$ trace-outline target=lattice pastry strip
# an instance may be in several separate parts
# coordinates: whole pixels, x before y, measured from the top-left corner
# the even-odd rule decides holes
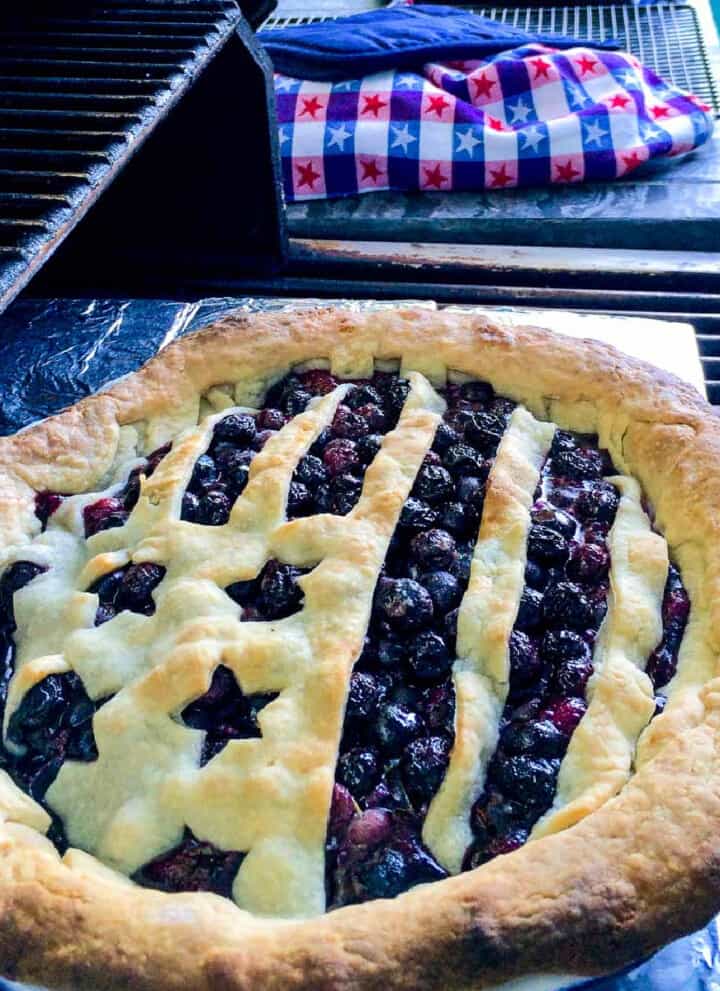
[[[95,691],[110,684],[91,663],[122,672],[127,680],[95,716],[94,726],[99,758],[90,764],[66,761],[48,793],[48,802],[63,817],[70,840],[128,873],[178,841],[185,825],[224,849],[248,851],[233,888],[239,904],[260,914],[309,915],[324,908],[324,838],[347,683],[367,627],[374,588],[397,518],[435,433],[444,404],[421,375],[412,375],[410,393],[395,431],[385,436],[380,452],[367,470],[361,499],[347,517],[318,516],[285,522],[284,508],[288,484],[297,460],[332,416],[343,390],[326,397],[281,430],[253,460],[248,486],[236,503],[227,526],[202,527],[177,519],[180,493],[197,455],[204,449],[212,422],[180,439],[165,463],[143,488],[141,503],[147,524],[144,533],[138,520],[88,540],[101,552],[82,572],[88,582],[106,565],[116,566],[130,533],[138,540],[131,558],[167,564],[167,574],[155,592],[156,612],[152,617],[133,616],[126,631],[127,657],[102,656],[103,626],[69,634],[72,665]],[[198,770],[200,735],[177,720],[183,706],[206,691],[213,671],[220,662],[232,670],[244,692],[273,691],[280,695],[259,714],[262,739],[232,740],[217,757]],[[235,606],[217,585],[254,576],[273,552],[290,561],[317,566],[300,581],[305,599],[301,612],[275,623],[239,623]],[[191,532],[180,562],[172,533],[179,529]],[[83,654],[82,638],[96,641]]]
[[[481,525],[474,553],[469,583],[461,605],[458,620],[457,659],[452,669],[456,693],[455,741],[446,777],[428,812],[423,831],[424,840],[441,863],[452,872],[459,872],[463,857],[471,842],[470,809],[483,788],[485,769],[497,743],[499,720],[507,694],[510,666],[508,644],[524,583],[527,535],[530,525],[529,510],[555,429],[554,425],[536,420],[527,410],[518,406],[500,443],[488,481]]]
[[[644,670],[648,658],[662,637],[661,607],[668,570],[668,554],[665,539],[652,531],[650,520],[642,507],[640,487],[633,478],[619,476],[608,479],[622,494],[609,539],[611,562],[608,610],[600,630],[593,655],[594,673],[587,686],[588,709],[574,733],[559,772],[556,795],[552,807],[536,824],[531,833],[533,839],[564,829],[588,815],[617,793],[630,777],[638,737],[653,715],[655,708],[653,685]]]

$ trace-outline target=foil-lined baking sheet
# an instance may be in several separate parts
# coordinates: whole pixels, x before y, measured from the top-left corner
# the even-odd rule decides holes
[[[10,434],[81,399],[134,370],[173,340],[234,311],[248,312],[301,308],[334,303],[356,309],[385,308],[401,302],[383,303],[358,301],[261,298],[215,298],[192,302],[161,300],[37,300],[19,299],[0,318],[0,434]],[[596,337],[675,373],[703,391],[703,378],[692,326],[635,318],[507,308],[483,308],[503,322],[540,324],[574,336]],[[646,962],[614,978],[572,984],[558,976],[556,987],[600,991],[720,991],[720,932],[717,919],[700,932],[671,944]],[[29,991],[28,987],[0,980],[0,991]],[[523,984],[523,991],[533,991],[532,982]],[[416,307],[433,307],[432,303],[413,303]],[[542,982],[543,991],[548,991],[547,980]]]

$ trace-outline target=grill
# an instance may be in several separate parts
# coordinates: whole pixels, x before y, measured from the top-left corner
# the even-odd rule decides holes
[[[233,0],[154,0],[129,4],[114,0],[88,4],[73,0],[62,4],[62,15],[52,5],[27,0],[20,12],[0,14],[0,309],[16,294],[117,175],[153,131],[188,91],[232,38],[241,15]]]
[[[680,3],[637,6],[631,4],[587,6],[545,7],[468,7],[477,13],[531,32],[568,34],[588,41],[614,39],[674,85],[692,91],[714,107],[716,113],[720,113],[720,101],[695,10],[691,6]],[[309,12],[305,3],[302,14],[283,4],[283,16],[272,16],[265,21],[263,30],[321,21],[359,11],[362,7],[333,4],[329,2]],[[364,10],[378,5],[367,3]]]

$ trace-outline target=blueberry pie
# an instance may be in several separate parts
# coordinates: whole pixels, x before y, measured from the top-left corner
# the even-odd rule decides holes
[[[0,444],[0,619],[3,728],[0,752],[0,972],[54,988],[99,989],[484,989],[527,977],[586,976],[614,969],[701,925],[720,905],[720,614],[720,423],[692,388],[601,344],[563,339],[538,329],[504,329],[477,315],[405,310],[361,314],[326,310],[229,319],[169,347],[137,374]]]

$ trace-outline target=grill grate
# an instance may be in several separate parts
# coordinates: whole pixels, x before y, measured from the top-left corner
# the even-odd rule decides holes
[[[614,4],[597,6],[538,7],[470,7],[474,12],[531,32],[568,34],[589,41],[613,38],[673,85],[694,93],[720,113],[720,101],[695,10],[690,6],[679,2],[644,6]],[[284,12],[268,18],[262,28],[269,29],[323,21],[380,6],[371,0],[350,6],[328,0],[309,13],[307,5],[303,4],[303,9],[283,5]]]
[[[240,14],[233,0],[150,0],[132,3],[110,0],[93,3],[73,0],[64,4],[61,17],[48,5],[27,1],[21,13],[0,15],[0,309],[17,293],[90,205],[231,34]]]
[[[720,408],[720,317],[706,313],[700,320],[696,321],[697,340],[706,386],[708,401]]]

